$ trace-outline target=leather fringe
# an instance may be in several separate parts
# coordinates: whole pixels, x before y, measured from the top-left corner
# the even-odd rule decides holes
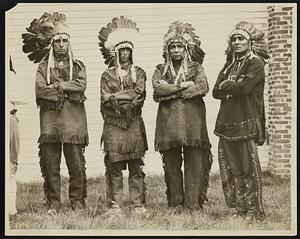
[[[81,202],[84,207],[86,206],[85,199],[86,201],[87,195],[87,185],[86,168],[86,161],[84,155],[85,149],[86,148],[82,147],[82,165],[83,181],[83,186],[82,197]]]
[[[171,149],[178,147],[184,146],[197,147],[204,149],[210,149],[211,147],[211,145],[209,141],[207,140],[173,140],[175,141],[167,142],[159,142],[155,141],[155,151],[163,151]]]
[[[106,153],[104,157],[105,167],[106,171],[105,169],[106,188],[106,202],[108,207],[110,207],[113,203],[113,188],[111,176],[112,167],[111,164],[108,153],[107,155]]]
[[[42,144],[45,143],[65,143],[76,144],[80,144],[86,146],[89,144],[89,138],[87,134],[81,137],[77,136],[78,135],[70,136],[54,134],[41,134],[38,140],[38,143]]]
[[[202,208],[206,201],[207,202],[208,201],[207,196],[207,192],[209,185],[209,176],[211,169],[211,168],[213,161],[213,156],[211,153],[210,149],[208,150],[207,151],[207,157],[204,163],[203,162],[204,171],[204,175],[200,175],[202,178],[200,186],[200,193],[198,201],[198,206],[193,209],[198,209]],[[162,160],[164,173],[164,180],[167,187],[166,190],[167,201],[169,206],[170,206],[170,199],[169,186],[167,176],[167,168],[165,162],[164,155],[165,154],[161,153]]]
[[[169,186],[167,176],[167,168],[165,162],[164,155],[165,154],[161,153],[162,160],[164,173],[164,182],[165,180],[166,189],[165,193],[167,197],[167,201],[169,207],[170,205],[170,199]]]
[[[43,184],[44,198],[44,206],[45,204],[46,208],[50,208],[51,206],[51,202],[50,204],[49,197],[48,188],[49,188],[48,184],[48,180],[46,176],[46,169],[44,163],[45,158],[44,160],[43,154],[42,145],[39,145],[39,149],[38,154],[40,167],[42,176],[44,180]]]
[[[53,110],[60,111],[62,107],[63,103],[59,101],[55,102],[48,101],[39,99],[36,99],[36,102],[37,106],[47,110]]]
[[[110,158],[111,162],[117,162],[131,160],[144,157],[145,153],[145,151],[141,151],[143,152],[130,153],[126,153],[122,154],[118,153],[109,152],[110,154]]]
[[[115,110],[115,111],[119,111],[119,114],[111,112],[110,112],[103,107],[101,110],[103,118],[105,122],[111,125],[116,126],[123,129],[128,129],[130,126],[132,122],[133,118],[137,117],[141,115],[141,109],[139,108],[132,108],[128,103],[127,106],[123,105],[118,106]]]
[[[80,104],[84,102],[86,100],[86,96],[83,94],[74,93],[66,94],[61,91],[57,91],[58,97],[58,101],[51,101],[37,98],[36,101],[37,106],[47,110],[55,110],[60,111],[63,107],[65,101],[67,100],[72,103],[76,104]]]
[[[104,146],[104,151],[106,151],[121,154],[127,154],[144,152],[146,150],[146,146],[144,141],[142,140],[135,140],[131,142],[117,142],[105,141],[103,142]]]
[[[199,204],[200,208],[202,208],[204,204],[208,201],[207,196],[207,192],[209,185],[209,176],[211,169],[211,168],[213,161],[213,155],[211,154],[211,150],[208,150],[207,163],[203,163],[204,171],[202,187],[201,185],[200,190]]]
[[[116,117],[112,117],[107,115],[106,114],[103,118],[105,122],[111,125],[124,129],[128,129],[130,126],[131,122],[132,121],[125,118]]]

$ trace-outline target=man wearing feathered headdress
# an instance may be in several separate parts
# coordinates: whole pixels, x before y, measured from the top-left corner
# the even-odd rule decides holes
[[[206,121],[206,111],[203,97],[207,94],[209,89],[207,79],[202,64],[204,53],[200,47],[200,41],[198,36],[194,33],[194,29],[189,23],[175,22],[170,25],[168,32],[164,37],[163,55],[166,63],[157,65],[152,80],[154,91],[154,100],[159,103],[156,122],[155,141],[155,149],[161,153],[165,172],[165,180],[167,188],[167,195],[168,205],[175,208],[179,213],[184,206],[191,210],[200,209],[207,200],[206,196],[212,159],[210,150],[211,146],[208,137]],[[181,167],[184,159],[184,180],[182,174]]]
[[[131,20],[121,16],[113,18],[111,23],[101,29],[98,37],[100,41],[99,46],[108,67],[104,72],[101,77],[100,93],[101,97],[101,112],[104,120],[103,131],[101,139],[105,152],[106,180],[107,200],[110,208],[109,213],[120,213],[121,200],[123,191],[123,177],[122,172],[128,165],[129,173],[129,179],[128,179],[130,199],[135,211],[139,213],[145,212],[145,184],[144,179],[145,175],[142,169],[144,164],[143,159],[145,152],[148,148],[147,144],[145,126],[141,115],[143,103],[146,96],[145,83],[146,79],[146,75],[143,69],[135,65],[133,56],[138,38],[139,29],[136,27],[136,23]]]
[[[259,219],[263,219],[265,215],[262,203],[261,169],[257,151],[257,145],[263,145],[265,138],[264,92],[265,75],[264,70],[264,61],[268,56],[263,32],[259,31],[252,23],[241,21],[231,33],[229,37],[229,45],[227,51],[227,60],[219,75],[213,90],[213,97],[217,99],[221,100],[220,108],[216,122],[214,133],[219,137],[218,155],[223,189],[226,203],[230,208],[234,208],[234,215],[238,217],[240,216],[248,220]]]
[[[37,70],[35,87],[37,104],[40,108],[40,136],[38,141],[40,150],[39,154],[41,171],[44,179],[44,187],[45,199],[49,214],[54,214],[58,213],[61,207],[60,192],[60,174],[61,152],[63,150],[69,173],[69,197],[73,211],[83,210],[85,206],[86,188],[85,160],[83,155],[85,147],[88,143],[87,121],[84,103],[85,99],[84,92],[86,88],[86,70],[84,65],[81,61],[74,59],[71,47],[69,28],[65,15],[56,12],[52,14],[46,13],[39,19],[34,19],[29,28],[27,28],[28,33],[23,33],[23,51],[28,54],[29,59],[35,63],[40,62]]]

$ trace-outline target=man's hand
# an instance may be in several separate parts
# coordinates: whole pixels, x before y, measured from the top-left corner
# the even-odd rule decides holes
[[[111,95],[109,94],[103,94],[100,98],[101,103],[107,103],[105,102],[109,101]]]
[[[54,89],[58,89],[58,87],[60,83],[59,82],[55,82],[55,83],[49,85],[50,88]]]
[[[181,82],[180,84],[180,88],[183,89],[190,88],[188,87],[192,86],[196,84],[192,81],[188,81],[184,82]]]
[[[136,106],[142,105],[144,99],[143,98],[141,94],[140,93],[137,97],[136,96],[132,102],[133,105]]]
[[[236,81],[234,80],[229,80],[229,79],[224,81],[219,85],[219,89],[222,90],[224,90],[230,87],[236,83]]]
[[[245,77],[245,75],[241,75],[239,79],[238,78],[237,83],[241,84]]]
[[[164,80],[160,80],[159,82],[158,80],[158,83],[164,85],[168,85],[169,83]]]

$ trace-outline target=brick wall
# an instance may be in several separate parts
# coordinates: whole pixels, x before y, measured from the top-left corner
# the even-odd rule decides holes
[[[291,161],[297,159],[291,159],[291,135],[292,113],[292,31],[292,15],[293,7],[271,6],[267,8],[268,12],[268,39],[270,58],[268,76],[268,91],[269,95],[268,99],[269,103],[268,112],[269,153],[269,167],[273,173],[281,175],[290,175]]]

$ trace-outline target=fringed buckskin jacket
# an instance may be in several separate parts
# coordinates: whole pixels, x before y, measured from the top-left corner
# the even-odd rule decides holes
[[[152,80],[154,91],[154,100],[159,103],[159,105],[156,122],[155,141],[155,151],[162,151],[172,149],[176,147],[185,146],[199,147],[205,149],[209,149],[211,147],[208,136],[206,122],[206,108],[202,98],[207,94],[209,89],[207,79],[203,67],[198,63],[189,61],[187,74],[185,77],[186,81],[192,81],[196,84],[186,89],[175,91],[176,87],[175,80],[172,76],[169,68],[163,77],[163,73],[166,64],[161,64],[157,65]]]
[[[115,68],[110,68],[105,70],[101,77],[100,96],[109,95],[109,100],[101,104],[101,113],[104,120],[103,131],[101,139],[101,143],[105,152],[108,152],[109,156],[111,162],[115,162],[142,158],[148,148],[144,123],[141,115],[142,113],[142,108],[146,95],[145,85],[146,77],[144,70],[136,66],[132,66],[135,70],[130,69],[123,80],[123,90],[121,81],[116,77]],[[135,104],[135,99],[139,98],[139,103]],[[134,73],[136,77],[132,77]]]
[[[69,65],[62,69],[54,68],[50,68],[50,85],[47,85],[46,76],[47,78],[47,61],[41,62],[37,70],[36,77],[36,100],[37,104],[40,108],[40,129],[41,133],[38,141],[40,144],[47,143],[66,143],[88,145],[88,137],[86,113],[84,103],[85,99],[84,92],[86,88],[86,70],[84,64],[78,60],[73,60],[73,70],[72,79],[70,82]],[[51,84],[56,82],[60,82],[60,90],[51,87]]]
[[[236,140],[255,139],[259,145],[263,145],[265,138],[265,125],[264,102],[264,85],[265,81],[264,64],[260,58],[252,53],[251,53],[246,56],[244,64],[240,67],[233,83],[228,87],[223,89],[219,87],[222,82],[230,77],[232,73],[231,69],[225,70],[230,65],[227,62],[217,77],[218,78],[213,90],[213,97],[221,100],[220,109],[217,118],[214,132],[217,136],[222,137],[228,140]]]

